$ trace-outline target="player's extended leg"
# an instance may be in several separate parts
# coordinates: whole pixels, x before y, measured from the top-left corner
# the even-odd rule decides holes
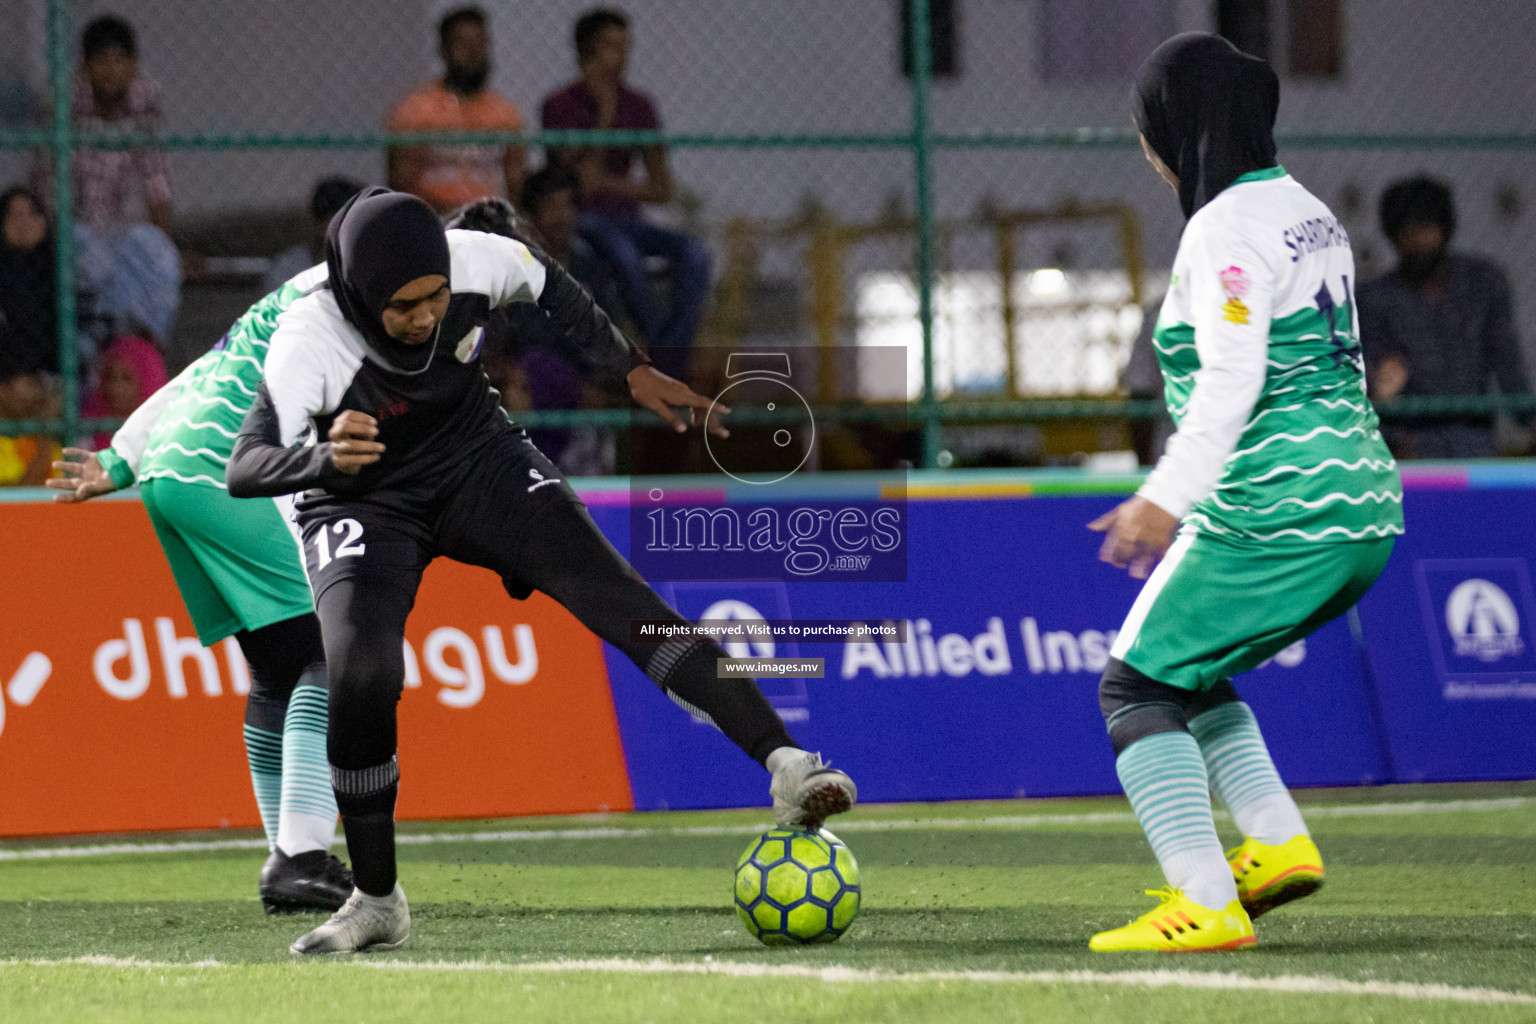
[[[295,910],[336,910],[351,893],[352,876],[329,851],[334,841],[337,811],[325,752],[327,679],[318,621],[312,613],[235,635],[251,668],[252,684],[246,711],[245,740],[259,806],[268,836],[270,855],[261,873],[260,892],[267,913]]]
[[[1192,700],[1204,696],[1161,684],[1115,658],[1100,681],[1100,702],[1115,753],[1117,774],[1170,885],[1158,909],[1122,928],[1096,935],[1089,946],[1096,951],[1159,949],[1170,951],[1205,951],[1238,949],[1256,942],[1250,920],[1238,901],[1238,894],[1215,829],[1207,770],[1198,744],[1186,725]]]
[[[754,680],[745,677],[717,678],[717,659],[727,655],[717,643],[690,640],[636,642],[629,624],[636,620],[687,622],[655,593],[603,536],[584,507],[561,479],[559,471],[520,434],[486,463],[484,476],[458,496],[439,527],[441,553],[500,573],[509,592],[522,597],[536,588],[558,601],[592,632],[621,650],[678,705],[709,721],[774,775],[771,788],[777,824],[814,829],[829,815],[846,811],[856,801],[856,788],[848,775],[823,763],[819,755],[799,749]]]
[[[1242,903],[1252,918],[1316,891],[1324,881],[1323,862],[1298,808],[1276,770],[1251,709],[1242,702],[1227,680],[1209,693],[1222,698],[1207,710],[1191,716],[1188,725],[1206,762],[1213,792],[1223,800],[1246,841],[1228,856]]]
[[[634,641],[630,621],[645,620],[683,623],[687,621],[656,594],[602,535],[583,506],[560,501],[536,519],[539,543],[525,546],[517,563],[516,578],[546,593],[570,610],[587,628],[622,651],[675,702],[693,714],[708,719],[745,752],[774,773],[770,789],[777,824],[816,829],[828,816],[848,810],[856,800],[856,787],[846,774],[825,764],[818,755],[800,749],[752,678],[717,678],[717,660],[728,655],[716,642],[677,638],[659,644]]]

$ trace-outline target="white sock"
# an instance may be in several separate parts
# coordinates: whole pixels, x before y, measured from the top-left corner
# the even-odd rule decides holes
[[[335,842],[336,822],[334,818],[328,819],[306,813],[287,811],[280,816],[277,846],[285,854],[291,857],[313,850],[329,851]]]
[[[1222,798],[1244,835],[1269,845],[1278,845],[1307,831],[1299,811],[1276,770],[1251,709],[1240,700],[1223,704],[1192,719],[1188,724],[1206,762],[1212,789]]]
[[[1288,792],[1281,791],[1260,798],[1234,811],[1234,820],[1244,835],[1268,845],[1280,845],[1297,836],[1309,834],[1298,808]]]
[[[806,752],[799,748],[782,746],[771,752],[766,759],[766,767],[770,772],[775,774],[785,766],[795,760],[805,756]]]
[[[337,813],[327,752],[327,692],[322,686],[301,682],[290,697],[282,740],[281,804],[278,818],[277,845],[289,857],[313,850],[329,851],[335,840]]]
[[[1205,908],[1218,911],[1224,910],[1238,895],[1231,867],[1219,850],[1193,849],[1170,855],[1159,862],[1170,886],[1183,892],[1186,897]]]
[[[403,891],[398,880],[390,893],[384,896],[373,896],[355,887],[352,896],[362,902],[381,907],[392,907],[404,898]]]

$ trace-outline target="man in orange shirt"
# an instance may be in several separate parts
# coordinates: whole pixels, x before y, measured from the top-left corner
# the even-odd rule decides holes
[[[486,87],[491,67],[487,16],[479,7],[463,7],[448,12],[439,23],[439,53],[445,65],[445,74],[404,97],[389,115],[387,130],[403,132],[440,131],[521,131],[524,123],[516,106]],[[391,147],[388,151],[388,183],[391,188],[416,194],[444,215],[484,195],[518,197],[524,175],[525,155],[522,145],[417,145]]]

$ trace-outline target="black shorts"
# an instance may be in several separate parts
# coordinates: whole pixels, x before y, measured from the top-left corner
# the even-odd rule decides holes
[[[432,501],[406,506],[388,500],[390,495],[341,497],[306,504],[298,513],[306,570],[317,603],[337,581],[366,579],[401,587],[414,595],[427,564],[440,555],[498,572],[512,597],[525,599],[534,588],[517,577],[516,568],[522,550],[538,532],[537,522],[565,516],[584,516],[584,506],[558,469],[519,431],[499,435],[469,467],[457,484],[440,487]]]

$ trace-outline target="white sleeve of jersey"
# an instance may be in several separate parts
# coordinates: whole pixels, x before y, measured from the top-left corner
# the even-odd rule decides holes
[[[1214,490],[1249,420],[1266,378],[1269,335],[1277,273],[1251,228],[1236,217],[1197,217],[1190,222],[1181,245],[1182,269],[1188,276],[1196,349],[1200,364],[1187,408],[1165,453],[1137,493],[1179,519]]]
[[[187,380],[201,360],[196,360],[142,403],[127,419],[112,438],[111,449],[137,474],[150,434],[164,411],[183,391]]]
[[[345,343],[330,326],[321,304],[334,301],[327,295],[314,295],[306,298],[279,316],[264,365],[264,380],[278,417],[281,444],[290,448],[300,441],[311,425],[312,418],[332,412],[336,409],[360,362],[356,356],[349,356]]]
[[[543,291],[546,273],[543,266],[522,243],[500,235],[457,229],[447,231],[451,258],[451,287],[454,292],[477,292],[488,296],[491,309],[515,302],[535,302]]]

